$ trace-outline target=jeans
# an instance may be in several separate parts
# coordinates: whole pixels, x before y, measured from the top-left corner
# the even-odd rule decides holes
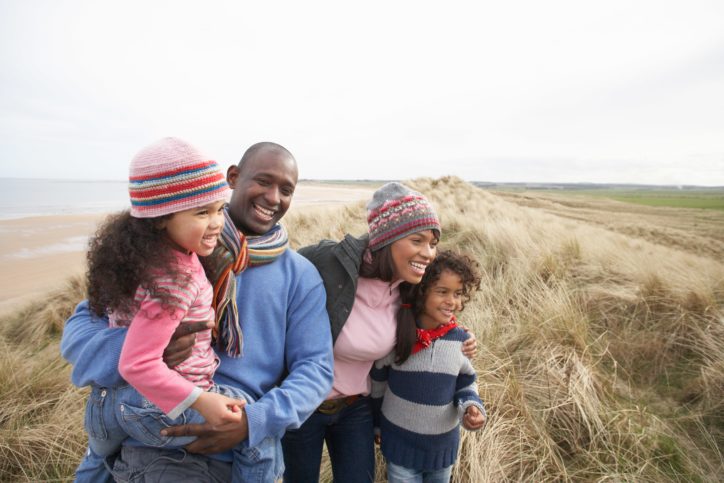
[[[451,477],[452,465],[438,470],[417,470],[397,465],[387,461],[387,474],[389,483],[449,483]]]
[[[89,448],[76,472],[76,482],[89,482],[102,481],[110,476],[109,469],[114,466],[114,459],[124,440],[129,437],[147,447],[136,447],[140,451],[151,448],[179,449],[195,440],[195,437],[168,437],[160,435],[161,429],[175,425],[204,423],[204,419],[198,412],[192,409],[185,410],[177,419],[171,419],[129,385],[113,388],[93,387],[86,406],[84,425],[89,438]],[[266,438],[258,447],[248,448],[246,441],[242,443],[234,449],[234,462],[233,467],[234,481],[268,481],[255,479],[257,474],[269,475],[272,480],[282,472],[281,451],[275,451],[280,442],[272,438]],[[249,401],[253,399],[238,389],[227,386],[215,385],[211,390],[233,398]],[[134,464],[144,459],[134,456],[133,460]],[[177,465],[176,459],[168,464]],[[133,471],[139,470],[135,465]],[[180,452],[171,453],[176,455]]]
[[[279,480],[284,470],[280,440],[268,437],[258,446],[249,448],[246,440],[234,449],[234,460],[233,464],[211,458],[207,456],[189,453],[182,449],[174,449],[130,446],[124,445],[113,467],[113,475],[117,481],[137,483],[197,483],[211,482],[226,483],[230,481],[236,483],[267,483]]]
[[[375,466],[373,421],[371,401],[369,397],[362,397],[336,414],[313,413],[300,428],[287,431],[282,440],[285,468],[284,481],[292,483],[316,483],[319,479],[323,443],[326,442],[332,467],[334,481],[344,483],[373,482]]]
[[[196,437],[170,437],[161,435],[160,431],[167,427],[185,424],[202,424],[204,420],[200,413],[190,408],[174,419],[169,418],[157,407],[140,394],[132,386],[127,385],[114,388],[105,388],[93,387],[86,406],[84,425],[89,438],[89,446],[93,453],[102,456],[108,456],[118,452],[124,440],[129,437],[144,445],[154,447],[182,447],[194,441]],[[252,402],[252,398],[239,389],[221,385],[214,385],[210,390],[233,398]]]

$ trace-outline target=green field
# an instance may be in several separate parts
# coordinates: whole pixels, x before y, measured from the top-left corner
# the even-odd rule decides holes
[[[717,190],[621,190],[612,189],[614,190],[589,191],[581,194],[604,197],[623,202],[638,204],[648,206],[724,210],[724,192]]]
[[[528,192],[546,193],[558,195],[604,198],[629,203],[648,206],[699,209],[720,210],[724,211],[724,189],[714,188],[708,189],[704,188],[672,189],[641,188],[637,189],[615,188],[584,189],[576,188],[532,188],[494,186],[496,187],[483,188],[492,191],[517,193]]]

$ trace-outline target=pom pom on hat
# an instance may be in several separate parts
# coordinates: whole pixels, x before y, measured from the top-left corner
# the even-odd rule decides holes
[[[439,220],[432,206],[424,195],[396,182],[392,182],[384,185],[373,194],[373,199],[367,204],[369,232],[369,242],[368,247],[371,251],[375,251],[413,233],[428,230],[435,230],[440,236],[441,230]]]
[[[230,193],[225,177],[218,164],[201,154],[195,147],[178,138],[167,137],[147,146],[137,153],[130,163],[129,172],[129,192],[131,204],[131,216],[138,218],[158,217],[201,206],[218,201],[228,201]]]

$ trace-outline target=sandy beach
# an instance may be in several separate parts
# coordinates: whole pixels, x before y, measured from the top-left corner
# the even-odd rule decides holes
[[[99,222],[105,218],[106,214],[79,214],[56,216],[39,216],[0,221],[0,267],[4,276],[0,280],[0,314],[10,311],[62,285],[69,277],[83,273],[85,269],[85,253],[88,237],[94,233]],[[374,190],[373,186],[332,184],[309,182],[299,182],[290,212],[312,206],[341,204],[368,199]]]

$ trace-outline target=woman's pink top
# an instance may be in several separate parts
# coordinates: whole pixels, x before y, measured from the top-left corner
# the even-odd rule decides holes
[[[220,363],[211,346],[211,329],[196,333],[196,341],[190,357],[171,371],[162,360],[163,352],[179,324],[193,322],[214,320],[214,310],[212,306],[213,290],[195,253],[189,255],[175,251],[182,272],[188,274],[188,280],[179,281],[167,276],[157,277],[155,281],[159,288],[171,294],[170,308],[162,306],[160,300],[151,298],[147,290],[139,287],[134,298],[138,308],[129,323],[129,317],[122,317],[111,314],[111,326],[128,326],[128,332],[120,356],[119,371],[123,378],[145,397],[172,418],[177,417],[194,403],[201,393],[213,386],[212,376]]]
[[[393,351],[396,340],[396,315],[400,305],[400,296],[398,287],[401,281],[391,283],[379,280],[359,277],[353,308],[334,345],[334,377],[333,388],[327,398],[332,399],[360,394],[369,394],[370,390],[369,372],[374,362]]]

